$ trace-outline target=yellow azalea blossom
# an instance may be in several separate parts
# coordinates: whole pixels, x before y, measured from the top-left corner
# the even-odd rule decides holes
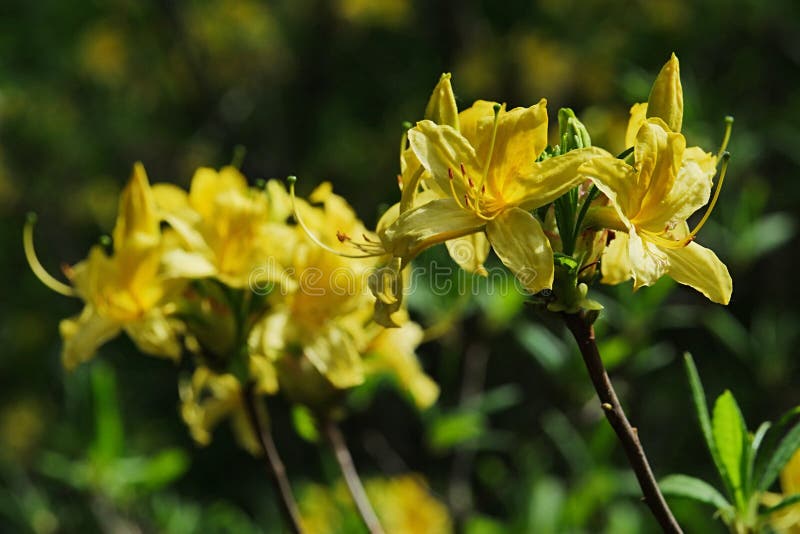
[[[601,264],[604,283],[615,284],[633,278],[635,288],[651,285],[664,275],[668,275],[680,283],[693,287],[714,302],[728,304],[732,291],[732,281],[727,268],[712,251],[694,242],[694,237],[707,219],[716,199],[716,194],[704,217],[693,231],[689,231],[687,218],[709,202],[713,179],[716,173],[717,157],[697,147],[686,147],[685,137],[671,128],[681,129],[682,97],[674,95],[680,88],[677,60],[673,55],[655,82],[650,99],[659,98],[658,107],[652,102],[632,107],[627,141],[633,145],[634,165],[611,157],[595,159],[583,165],[580,170],[610,199],[611,207],[592,208],[588,221],[619,231],[604,252]],[[658,109],[662,116],[650,116],[651,109]]]
[[[294,232],[284,223],[290,212],[288,196],[282,186],[274,181],[267,182],[266,192],[249,187],[246,179],[235,167],[225,167],[219,171],[202,167],[195,172],[188,194],[172,184],[160,184],[153,187],[160,214],[182,239],[182,249],[172,250],[169,263],[176,268],[172,275],[190,278],[201,278],[213,276],[232,288],[245,288],[249,285],[280,280],[283,262],[291,249]]]
[[[329,252],[349,250],[350,240],[366,238],[377,244],[377,237],[370,238],[364,226],[343,198],[333,194],[330,184],[324,183],[310,195],[310,200],[321,207],[313,206],[300,199],[294,199],[295,211],[300,227],[295,228],[294,248],[285,273],[292,276],[292,288],[274,303],[273,309],[254,329],[250,339],[251,351],[274,363],[293,352],[297,352],[304,356],[304,365],[308,364],[337,388],[347,388],[361,383],[364,377],[359,348],[365,346],[364,325],[369,320],[372,304],[367,285],[369,276],[377,265],[378,257],[352,258]],[[291,372],[278,377],[285,379],[296,373]]]
[[[438,198],[401,214],[382,234],[385,246],[406,263],[426,248],[439,243],[483,231],[500,259],[518,278],[527,289],[535,293],[553,286],[553,257],[551,247],[539,223],[528,210],[548,204],[582,181],[576,170],[583,162],[608,153],[596,148],[586,148],[537,162],[537,157],[547,146],[547,103],[543,100],[534,106],[506,111],[505,106],[480,100],[459,115],[459,130],[427,120],[421,121],[408,134],[411,148],[431,178],[431,189],[438,193]]]
[[[170,317],[176,306],[169,301],[181,288],[181,282],[164,274],[168,269],[163,262],[165,247],[162,237],[154,198],[143,166],[137,162],[130,181],[121,195],[117,220],[113,233],[113,253],[109,256],[101,245],[92,247],[87,259],[67,270],[74,290],[67,287],[65,293],[71,293],[85,301],[84,309],[79,316],[61,322],[60,331],[64,340],[63,357],[64,366],[70,369],[92,357],[99,346],[113,338],[123,329],[142,351],[149,354],[177,358],[181,355],[181,346],[178,336],[182,327],[178,321]],[[47,277],[35,257],[30,239],[26,239],[26,252],[39,277]]]
[[[213,430],[221,421],[230,417],[235,436],[241,445],[252,454],[258,454],[260,450],[257,438],[253,432],[244,406],[242,389],[238,379],[230,374],[217,374],[204,367],[196,369],[191,378],[182,380],[179,385],[179,391],[181,403],[181,415],[193,438],[197,443],[204,446],[210,444]],[[265,414],[259,414],[263,418]]]
[[[422,372],[414,352],[422,337],[420,326],[408,321],[404,309],[396,310],[405,327],[391,333],[369,321],[374,311],[368,285],[376,276],[376,268],[381,260],[379,256],[367,254],[363,257],[351,258],[345,251],[354,244],[367,252],[380,245],[378,238],[369,234],[344,199],[334,194],[329,183],[323,183],[308,198],[313,204],[294,198],[295,215],[299,224],[295,251],[286,271],[293,276],[292,289],[273,301],[273,308],[253,329],[249,342],[253,360],[276,369],[280,389],[295,401],[315,407],[329,407],[333,398],[341,395],[341,391],[361,384],[367,375],[388,373],[394,376],[420,407],[428,407],[439,396],[436,384]]]
[[[365,481],[365,489],[386,534],[449,534],[454,531],[452,521],[445,505],[432,495],[424,478],[414,474],[406,474],[391,478],[370,478]],[[312,534],[343,534],[351,532],[351,525],[359,522],[352,500],[343,481],[338,481],[332,488],[315,484],[307,485],[301,493],[300,506],[304,530]]]

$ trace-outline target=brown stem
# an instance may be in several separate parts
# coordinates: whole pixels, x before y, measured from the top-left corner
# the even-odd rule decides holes
[[[383,529],[370,503],[355,467],[344,437],[335,422],[329,419],[323,423],[326,435],[331,445],[349,491],[356,505],[358,511],[366,527],[371,534],[384,534]]]
[[[244,404],[249,421],[260,445],[268,466],[276,490],[279,496],[280,509],[285,521],[295,534],[303,534],[303,530],[300,513],[290,485],[286,470],[273,440],[271,432],[261,424],[256,405],[256,396],[252,387],[246,387],[243,393]]]
[[[643,493],[645,502],[665,533],[682,534],[682,531],[665,500],[656,481],[638,436],[637,430],[631,426],[620,404],[610,379],[604,367],[595,339],[593,327],[584,312],[576,314],[562,314],[565,323],[577,342],[591,379],[601,403],[605,415],[623,446],[629,462],[636,476]]]

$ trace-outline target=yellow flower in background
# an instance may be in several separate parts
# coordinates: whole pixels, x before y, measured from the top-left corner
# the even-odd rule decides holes
[[[414,474],[407,474],[390,478],[372,478],[365,481],[365,489],[386,534],[448,534],[453,532],[453,525],[446,506],[432,495],[424,478]],[[331,488],[315,484],[309,485],[302,491],[300,505],[304,529],[311,534],[344,534],[352,531],[352,525],[360,525],[353,503],[342,481],[339,481]]]
[[[429,406],[438,394],[438,388],[422,371],[413,351],[423,338],[419,326],[410,322],[392,335],[372,322],[373,304],[368,287],[382,258],[370,253],[353,258],[345,252],[355,246],[362,250],[380,246],[377,236],[371,236],[344,198],[334,194],[330,183],[323,183],[309,197],[309,202],[294,198],[294,208],[298,223],[295,250],[287,270],[292,276],[291,290],[270,301],[274,306],[253,329],[249,342],[253,360],[276,369],[280,387],[292,400],[317,407],[327,407],[342,391],[363,383],[366,374],[391,373],[421,408]],[[406,312],[401,308],[396,311],[405,322]]]
[[[290,212],[289,200],[283,187],[275,181],[268,182],[264,191],[249,187],[246,179],[235,167],[225,167],[219,171],[202,167],[195,172],[188,194],[178,187],[170,184],[158,184],[153,188],[160,214],[181,239],[181,249],[171,250],[168,262],[174,269],[171,274],[177,277],[194,278],[215,277],[230,287],[239,289],[269,281],[280,281],[283,264],[290,253],[295,232],[284,223]]]
[[[144,353],[178,359],[182,350],[178,335],[182,328],[180,322],[169,316],[176,309],[171,299],[181,289],[181,282],[168,276],[163,261],[165,246],[161,233],[154,197],[142,164],[137,163],[130,181],[121,195],[117,220],[113,232],[113,253],[109,256],[101,245],[96,245],[91,249],[87,259],[70,268],[67,272],[73,287],[61,285],[46,273],[36,259],[33,249],[30,224],[26,229],[26,254],[36,275],[50,287],[60,292],[81,298],[86,304],[79,316],[61,321],[60,330],[64,341],[63,364],[69,369],[91,358],[99,346],[113,338],[124,330]]]
[[[713,209],[717,196],[712,199],[704,217],[693,230],[689,230],[687,218],[709,202],[718,158],[696,146],[687,148],[685,138],[672,128],[680,129],[683,112],[677,60],[673,55],[655,82],[649,103],[632,107],[627,141],[633,145],[634,165],[612,157],[595,159],[583,165],[579,171],[592,180],[609,199],[612,207],[597,207],[591,215],[599,224],[618,231],[603,255],[601,265],[604,283],[615,284],[633,278],[635,288],[654,284],[661,276],[667,274],[680,283],[693,287],[715,302],[728,304],[732,291],[732,281],[727,268],[714,253],[693,241]],[[660,116],[652,116],[653,110],[657,110]],[[724,165],[719,183],[724,179]]]
[[[181,403],[181,415],[193,438],[197,443],[204,446],[210,444],[214,428],[225,419],[230,418],[237,441],[247,450],[253,454],[258,454],[260,450],[258,441],[251,427],[244,405],[242,387],[236,377],[230,374],[217,374],[204,367],[198,367],[190,378],[179,382],[179,391]]]
[[[547,145],[547,103],[543,100],[534,106],[506,111],[504,105],[480,100],[459,115],[459,130],[427,120],[419,122],[408,134],[410,144],[420,162],[431,177],[431,188],[438,193],[438,198],[402,214],[384,232],[384,240],[392,246],[394,255],[409,259],[434,244],[484,231],[497,255],[532,293],[553,286],[553,255],[548,241],[539,223],[528,210],[548,204],[568,191],[583,179],[576,171],[583,162],[608,153],[596,148],[584,148],[539,162],[535,160]]]

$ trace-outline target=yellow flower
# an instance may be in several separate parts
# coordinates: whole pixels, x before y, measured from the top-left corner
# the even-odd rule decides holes
[[[179,391],[181,402],[181,415],[193,438],[197,443],[204,446],[210,444],[213,430],[221,421],[230,417],[236,439],[247,450],[253,454],[258,454],[260,450],[257,438],[253,432],[244,406],[242,388],[237,378],[230,374],[217,374],[204,367],[198,367],[190,378],[179,382]]]
[[[610,157],[594,159],[581,167],[580,172],[592,180],[611,202],[611,207],[592,208],[587,219],[618,232],[604,252],[601,263],[603,282],[614,284],[633,278],[635,288],[654,284],[661,276],[667,274],[680,283],[693,287],[715,302],[728,304],[732,290],[732,281],[727,269],[713,252],[692,241],[709,216],[717,197],[716,193],[705,215],[694,229],[689,231],[687,218],[710,201],[713,178],[716,173],[717,157],[697,147],[686,147],[685,137],[671,128],[681,128],[682,98],[673,94],[680,91],[677,61],[674,55],[661,72],[651,92],[651,99],[657,98],[658,104],[637,105],[632,108],[627,141],[633,145],[634,165]],[[658,109],[659,116],[649,116],[652,109]],[[720,183],[724,177],[724,165]]]
[[[45,273],[34,254],[30,226],[26,228],[26,253],[36,275],[50,287],[62,293],[77,296],[85,301],[85,307],[79,316],[61,321],[60,330],[64,340],[63,361],[66,368],[71,368],[91,358],[99,346],[113,338],[123,329],[144,353],[178,358],[182,350],[178,336],[182,325],[170,316],[175,307],[169,300],[181,289],[181,282],[166,275],[163,260],[165,247],[159,226],[154,199],[143,166],[137,162],[130,181],[120,197],[119,211],[113,234],[113,253],[109,257],[101,245],[94,246],[86,259],[67,271],[73,287],[65,287]]]
[[[292,245],[294,232],[284,223],[290,212],[290,202],[283,187],[273,180],[266,184],[266,192],[248,187],[246,179],[235,167],[225,167],[219,171],[208,168],[199,168],[193,177],[189,193],[171,184],[159,184],[153,188],[161,215],[182,239],[182,249],[171,250],[169,262],[174,268],[173,275],[188,278],[201,278],[213,276],[232,288],[245,288],[252,284],[279,281],[283,263]]]
[[[407,474],[384,479],[374,478],[365,481],[365,489],[386,534],[448,534],[453,532],[452,521],[445,505],[432,495],[424,478],[413,474]],[[338,534],[352,531],[347,526],[359,523],[354,506],[343,482],[339,481],[332,489],[314,484],[307,486],[301,494],[300,505],[304,528],[311,534]]]
[[[577,169],[583,163],[606,152],[596,148],[586,148],[537,162],[537,157],[547,146],[547,103],[543,100],[534,106],[506,111],[504,105],[480,100],[459,115],[460,130],[426,120],[419,122],[408,134],[411,148],[431,178],[430,188],[440,197],[401,214],[383,233],[384,244],[405,263],[431,245],[483,231],[500,259],[519,279],[528,290],[534,293],[553,286],[553,257],[551,247],[539,223],[528,210],[548,204],[582,181]]]

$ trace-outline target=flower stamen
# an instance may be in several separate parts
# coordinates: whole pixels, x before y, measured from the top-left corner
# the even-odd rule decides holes
[[[363,254],[351,254],[339,251],[326,244],[313,233],[300,216],[299,212],[296,205],[295,184],[297,178],[294,176],[290,176],[286,178],[289,183],[289,188],[292,213],[295,220],[312,242],[327,251],[342,257],[357,259],[370,258],[385,255],[386,253],[383,248],[376,244],[372,244],[373,252],[368,252],[367,248],[364,244],[353,243],[347,235],[341,232],[337,231],[337,238],[340,242],[349,241],[359,250],[367,253]]]
[[[73,287],[63,283],[48,273],[39,260],[36,254],[33,239],[33,231],[36,220],[36,215],[32,213],[28,215],[23,232],[23,242],[24,252],[29,265],[35,276],[46,286],[52,290],[62,295],[73,297],[77,295]]]

